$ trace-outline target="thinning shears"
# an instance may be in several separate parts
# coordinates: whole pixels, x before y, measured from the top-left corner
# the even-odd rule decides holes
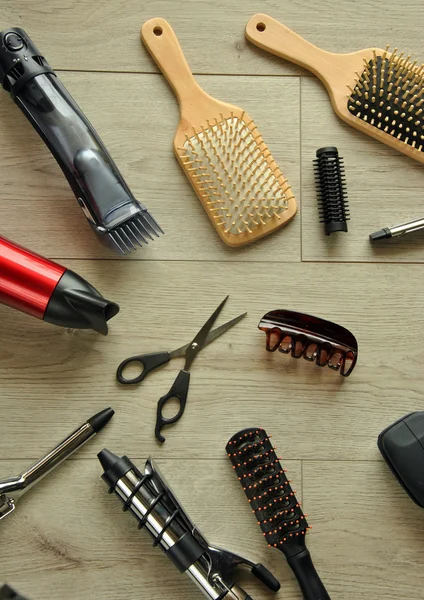
[[[187,400],[190,378],[190,368],[198,353],[206,346],[222,335],[245,317],[248,313],[244,313],[211,331],[214,324],[229,297],[228,295],[221,303],[198,332],[191,342],[171,352],[159,352],[135,356],[128,358],[121,363],[117,370],[117,380],[123,384],[134,384],[141,383],[149,373],[169,362],[173,358],[185,356],[186,360],[184,367],[177,376],[169,392],[158,401],[155,434],[160,443],[166,441],[161,431],[164,426],[173,424],[181,418],[184,412]],[[163,408],[168,401],[175,398],[179,403],[179,409],[176,415],[170,418],[163,417]],[[134,363],[142,367],[141,373],[132,378],[126,378],[123,373],[125,368]]]

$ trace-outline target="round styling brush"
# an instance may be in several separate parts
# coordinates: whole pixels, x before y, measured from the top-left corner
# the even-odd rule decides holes
[[[343,161],[339,156],[338,151],[336,147],[325,147],[320,149],[316,153],[317,158],[314,162],[316,183],[320,222],[324,222],[325,232],[327,236],[336,231],[348,231],[347,223],[349,216]]]

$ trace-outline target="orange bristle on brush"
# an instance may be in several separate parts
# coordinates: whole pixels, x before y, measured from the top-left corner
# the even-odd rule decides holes
[[[260,526],[269,547],[274,547],[283,552],[300,585],[305,600],[331,600],[314,566],[309,552],[306,546],[305,535],[310,528],[300,504],[296,497],[296,490],[293,490],[272,444],[265,430],[261,428],[250,428],[238,432],[227,442],[226,451]]]
[[[417,61],[411,62],[410,56],[404,57],[402,53],[398,55],[396,49],[391,53],[388,46],[385,50],[371,48],[348,54],[337,54],[325,51],[310,43],[281,23],[266,14],[257,14],[250,19],[246,27],[246,35],[247,39],[264,50],[295,63],[313,72],[325,85],[336,113],[345,122],[391,147],[424,164],[424,65],[418,65]]]
[[[245,111],[238,107],[212,98],[195,81],[174,32],[168,22],[156,17],[145,23],[141,31],[142,40],[174,90],[180,104],[180,119],[174,139],[174,151],[179,162],[221,239],[229,246],[242,246],[265,236],[284,225],[293,218],[297,211],[296,203],[289,184],[270,153],[254,122]]]

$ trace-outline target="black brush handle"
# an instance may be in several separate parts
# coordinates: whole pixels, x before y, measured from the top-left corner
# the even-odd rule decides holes
[[[292,570],[295,575],[303,594],[304,600],[331,600],[329,595],[324,586],[314,566],[309,550],[306,549],[301,552],[291,557],[287,557],[287,561]]]

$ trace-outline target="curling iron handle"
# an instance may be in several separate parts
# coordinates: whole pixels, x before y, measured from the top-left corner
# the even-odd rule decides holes
[[[81,427],[76,430],[44,456],[30,467],[22,474],[21,478],[24,482],[25,492],[77,450],[91,438],[95,433],[93,429],[89,423],[84,423]]]
[[[302,591],[305,600],[331,600],[313,564],[311,556],[308,550],[306,549],[301,552],[291,557],[287,557],[287,560],[297,579]]]

